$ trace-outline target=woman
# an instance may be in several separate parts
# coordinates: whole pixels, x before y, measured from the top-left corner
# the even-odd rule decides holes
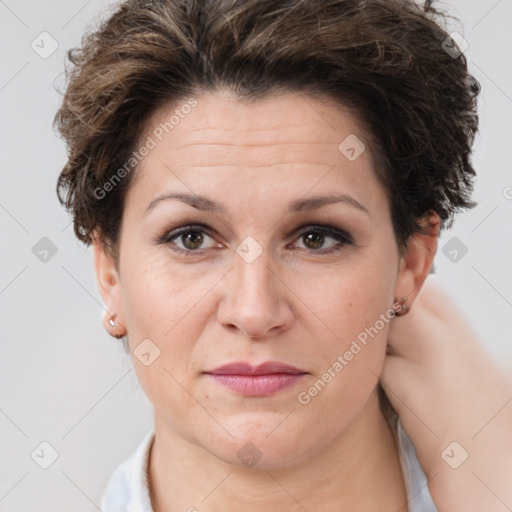
[[[469,158],[478,123],[476,108],[478,84],[468,72],[464,56],[447,50],[448,34],[432,20],[437,11],[406,1],[323,0],[319,2],[254,0],[127,0],[69,56],[73,65],[56,124],[68,145],[69,159],[57,182],[60,200],[73,214],[76,237],[93,247],[97,284],[106,306],[105,327],[112,336],[123,338],[142,388],[154,407],[154,426],[133,455],[115,471],[102,498],[103,511],[124,510],[324,510],[437,511],[415,449],[380,387],[391,326],[411,309],[432,267],[440,230],[451,224],[455,211],[475,205],[470,199],[474,171]]]

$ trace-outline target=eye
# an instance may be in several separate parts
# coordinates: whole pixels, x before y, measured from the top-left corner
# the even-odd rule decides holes
[[[170,247],[174,250],[187,253],[194,252],[199,252],[203,249],[212,248],[218,246],[215,242],[208,247],[201,247],[207,237],[213,240],[213,239],[205,230],[202,226],[191,225],[175,230],[165,234],[158,241],[158,243],[167,244],[176,247]]]
[[[165,233],[154,241],[158,244],[170,245],[172,250],[188,255],[194,252],[199,253],[206,249],[220,247],[208,233],[208,227],[203,225],[188,225]],[[328,254],[341,249],[346,245],[353,245],[352,236],[346,232],[328,225],[316,224],[314,225],[307,225],[298,229],[299,239],[303,240],[305,245],[304,249],[323,254]],[[324,249],[321,249],[329,238],[337,242]],[[212,240],[209,246],[204,247],[203,245],[208,238]]]
[[[346,245],[354,245],[351,236],[347,233],[331,226],[318,224],[301,227],[298,231],[300,235],[299,240],[303,240],[306,247],[305,248],[322,254],[326,254],[334,252],[341,249]],[[336,244],[332,244],[328,247],[324,249],[320,249],[325,243],[326,238],[339,242]]]

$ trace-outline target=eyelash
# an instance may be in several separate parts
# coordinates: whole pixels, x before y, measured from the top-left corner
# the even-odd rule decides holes
[[[297,238],[309,233],[320,233],[338,240],[339,244],[325,250],[305,249],[306,250],[321,254],[331,254],[340,250],[346,245],[353,245],[353,241],[351,235],[346,232],[324,224],[308,224],[297,229]],[[190,232],[199,232],[204,233],[213,238],[208,227],[201,224],[194,224],[185,226],[166,232],[155,240],[155,243],[161,245],[174,245],[174,247],[169,247],[174,251],[181,253],[186,256],[193,254],[200,254],[209,249],[200,249],[190,250],[180,248],[175,246],[173,240],[181,236]]]

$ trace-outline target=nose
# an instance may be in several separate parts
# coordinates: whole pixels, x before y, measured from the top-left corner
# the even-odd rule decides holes
[[[218,314],[218,321],[227,328],[233,331],[238,330],[248,339],[253,338],[263,339],[280,334],[292,326],[293,313],[288,300],[292,294],[276,270],[270,267],[271,262],[265,250],[256,260],[249,263],[235,253],[234,267],[223,282],[223,300],[219,303]]]

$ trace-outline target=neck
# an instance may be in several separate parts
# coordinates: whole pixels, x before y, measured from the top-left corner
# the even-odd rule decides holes
[[[150,493],[153,511],[158,512],[179,510],[208,512],[249,510],[253,512],[315,510],[324,510],[327,502],[330,510],[347,511],[362,510],[397,511],[407,512],[407,500],[397,448],[391,429],[380,408],[376,391],[370,397],[356,419],[326,450],[319,452],[301,464],[269,471],[231,465],[219,459],[199,446],[188,442],[179,435],[155,413],[155,439],[150,451],[149,466]]]

